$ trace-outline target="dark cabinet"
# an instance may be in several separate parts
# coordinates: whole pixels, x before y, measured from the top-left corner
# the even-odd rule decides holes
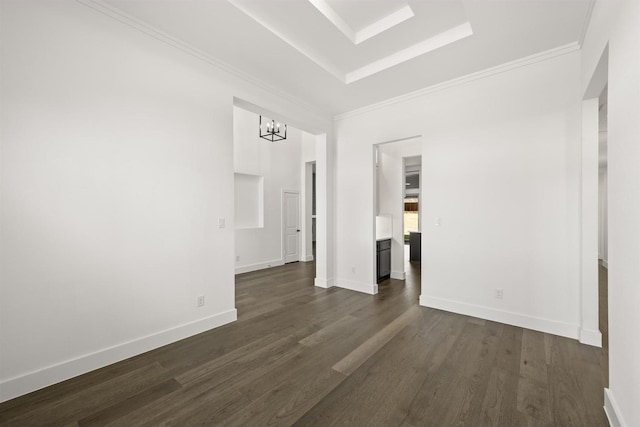
[[[390,277],[391,269],[391,240],[389,239],[377,241],[377,282],[379,282]]]
[[[416,261],[421,262],[421,232],[410,232],[409,244],[410,246],[410,261]]]

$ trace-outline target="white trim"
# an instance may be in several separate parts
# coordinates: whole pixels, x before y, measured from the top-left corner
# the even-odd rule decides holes
[[[469,22],[465,23],[435,35],[427,39],[374,61],[356,69],[347,72],[344,78],[344,81],[347,85],[408,61],[412,59],[453,43],[460,40],[473,35],[473,31]]]
[[[371,284],[363,282],[354,281],[350,280],[340,279],[335,285],[342,288],[364,293],[374,295],[378,293],[378,284]]]
[[[314,285],[317,287],[326,288],[330,288],[334,286],[333,281],[332,279],[320,278],[316,277],[314,281]]]
[[[0,382],[0,403],[74,377],[172,343],[209,330],[237,320],[237,312],[235,308],[214,315],[132,340],[69,360],[35,371],[14,377]]]
[[[530,65],[580,50],[580,45],[576,42],[568,44],[509,62],[461,77],[430,86],[405,94],[334,116],[334,121],[342,120],[399,103],[464,84],[468,83],[472,81],[488,77],[514,69]]]
[[[301,261],[304,262],[309,262],[314,260],[314,256],[312,255],[308,255],[304,257],[302,257]]]
[[[580,328],[579,333],[579,341],[580,343],[589,345],[601,348],[602,346],[602,333],[598,330],[586,329]]]
[[[284,265],[284,261],[281,259],[275,260],[259,263],[241,266],[235,266],[235,274],[240,274],[269,268]]]
[[[355,33],[355,39],[354,43],[358,44],[366,40],[382,33],[390,29],[415,16],[414,12],[409,5],[405,3],[401,8],[390,14],[378,20],[363,28]]]
[[[475,317],[507,324],[570,338],[577,339],[579,335],[579,325],[573,324],[516,313],[478,305],[436,297],[425,295],[420,295],[420,305],[443,310],[464,315]]]
[[[604,388],[604,409],[611,427],[626,427],[629,425],[623,420],[622,414],[615,400],[612,391],[608,388]]]
[[[584,23],[583,21],[583,26],[581,30],[581,34],[579,40],[579,44],[581,48],[583,46],[586,35],[591,19],[596,0],[589,0],[588,8],[586,13]]]
[[[307,111],[317,114],[332,115],[330,111],[324,111],[295,96],[261,80],[252,75],[241,70],[197,48],[190,44],[172,36],[128,14],[123,11],[100,0],[75,0],[79,3],[148,35],[212,65],[263,90],[280,97],[299,106]]]
[[[406,276],[404,271],[391,271],[390,276],[392,279],[401,280],[405,280]]]

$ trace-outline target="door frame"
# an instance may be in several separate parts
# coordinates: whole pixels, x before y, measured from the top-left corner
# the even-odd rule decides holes
[[[608,83],[608,44],[604,49],[583,96],[581,106],[581,117],[580,166],[580,199],[579,208],[580,220],[578,225],[579,247],[578,259],[580,292],[580,311],[579,340],[582,343],[602,348],[602,334],[599,328],[599,284],[598,261],[599,207],[598,203],[599,191],[599,166],[598,162],[599,152],[599,97]]]
[[[286,263],[297,262],[301,261],[301,232],[300,232],[302,224],[301,211],[301,198],[300,191],[294,190],[290,190],[282,189],[281,194],[281,252],[282,262],[286,264]],[[297,209],[298,213],[298,230],[297,234],[298,246],[298,256],[296,261],[286,261],[286,228],[285,209],[286,193],[297,195],[298,199]]]

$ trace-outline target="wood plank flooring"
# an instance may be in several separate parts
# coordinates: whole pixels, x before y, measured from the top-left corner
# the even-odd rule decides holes
[[[418,306],[420,265],[411,264],[406,282],[390,279],[380,284],[378,296],[371,296],[336,288],[326,290],[313,287],[314,263],[298,263],[237,276],[236,293],[238,321],[4,403],[0,405],[0,425],[111,426],[192,426],[196,425],[249,426],[608,426],[602,406],[606,378],[606,353],[573,340]]]

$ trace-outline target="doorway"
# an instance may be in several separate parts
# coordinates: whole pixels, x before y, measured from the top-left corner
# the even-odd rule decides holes
[[[608,266],[607,186],[608,163],[607,158],[608,88],[608,46],[603,52],[591,78],[582,101],[581,181],[580,268],[580,306],[581,310],[579,342],[602,348],[601,363],[604,368],[605,385],[608,385],[609,360],[608,355],[608,276],[606,267]],[[605,387],[605,407],[607,393]]]
[[[406,139],[387,142],[374,145],[374,204],[375,226],[373,243],[374,247],[374,276],[378,285],[392,285],[407,278],[407,274],[415,273],[408,262],[408,255],[404,254],[410,247],[408,240],[412,234],[420,240],[419,234],[420,175],[415,166],[420,167],[422,148],[420,136]],[[387,259],[379,259],[383,255],[389,257],[390,268],[381,270],[380,265],[387,265]],[[417,257],[420,257],[420,242],[416,240]],[[418,287],[421,279],[414,274],[415,281]],[[412,184],[407,186],[407,173]],[[380,276],[380,271],[388,273]],[[414,211],[407,211],[408,207]],[[410,219],[405,220],[405,215]]]
[[[318,129],[297,120],[234,97],[233,108],[234,193],[234,238],[235,274],[253,273],[263,269],[279,267],[285,264],[300,261],[307,263],[305,269],[315,271],[315,285],[321,287],[331,287],[330,240],[331,231],[328,213],[331,188],[327,171],[331,162],[327,134]],[[287,138],[281,141],[272,142],[260,138],[257,129],[260,117],[287,123]],[[309,244],[314,234],[317,246],[315,255],[311,244],[306,251],[307,235]],[[315,225],[311,220],[311,209],[314,209]]]

